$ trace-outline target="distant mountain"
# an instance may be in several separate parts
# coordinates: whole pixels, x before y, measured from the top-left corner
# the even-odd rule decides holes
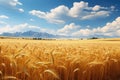
[[[19,32],[11,33],[7,32],[0,34],[0,36],[14,37],[25,37],[38,38],[71,38],[71,36],[57,35],[51,34],[44,32],[39,32],[31,31],[28,31],[24,32]]]
[[[100,35],[94,34],[96,35],[88,36],[89,37],[85,36],[71,36],[57,35],[51,34],[44,32],[39,32],[31,31],[27,31],[25,32],[19,32],[11,33],[7,32],[0,34],[0,36],[14,37],[25,37],[38,38],[79,38],[77,39],[84,38],[90,38],[94,37],[101,38],[112,38],[110,36]]]
[[[64,36],[58,35],[48,34],[50,33],[40,32],[31,31],[28,31],[24,32],[20,32],[10,33],[6,32],[1,34],[1,36],[5,36],[14,37],[27,37],[40,38],[55,38],[66,37]]]

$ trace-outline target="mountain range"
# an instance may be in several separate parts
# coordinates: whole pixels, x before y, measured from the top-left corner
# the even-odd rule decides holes
[[[88,37],[86,36],[80,36],[82,37],[78,36],[70,36],[60,35],[56,35],[45,32],[39,32],[31,31],[28,31],[24,32],[15,32],[13,33],[5,32],[1,34],[0,35],[0,36],[13,37],[22,37],[35,38],[90,38],[94,37],[101,38],[112,38],[110,36],[100,35],[93,35]]]
[[[5,32],[1,34],[0,35],[1,36],[15,37],[25,37],[38,38],[66,38],[71,36],[56,35],[51,34],[44,32],[39,32],[31,31],[27,31],[25,32],[17,32],[13,33]]]

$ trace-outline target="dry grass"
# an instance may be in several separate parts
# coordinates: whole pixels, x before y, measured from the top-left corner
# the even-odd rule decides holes
[[[85,40],[81,41],[77,40],[71,41],[67,40],[59,41],[40,41],[34,40],[36,41],[30,40],[19,40],[5,39],[1,39],[0,42],[0,80],[120,80],[120,43],[118,40],[116,41],[112,39],[112,41],[110,40]]]

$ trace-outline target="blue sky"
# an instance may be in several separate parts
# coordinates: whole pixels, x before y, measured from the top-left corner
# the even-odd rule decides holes
[[[22,32],[26,31],[31,30],[39,32],[45,32],[53,34],[67,35],[78,36],[76,37],[84,36],[89,37],[87,36],[101,35],[113,37],[120,37],[120,0],[0,0],[0,33],[7,32]]]

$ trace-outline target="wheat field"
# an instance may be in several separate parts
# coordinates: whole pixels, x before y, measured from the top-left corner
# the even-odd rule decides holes
[[[118,39],[110,39],[103,40],[105,39],[91,40],[25,40],[7,39],[0,39],[0,80],[120,80],[120,40]]]

